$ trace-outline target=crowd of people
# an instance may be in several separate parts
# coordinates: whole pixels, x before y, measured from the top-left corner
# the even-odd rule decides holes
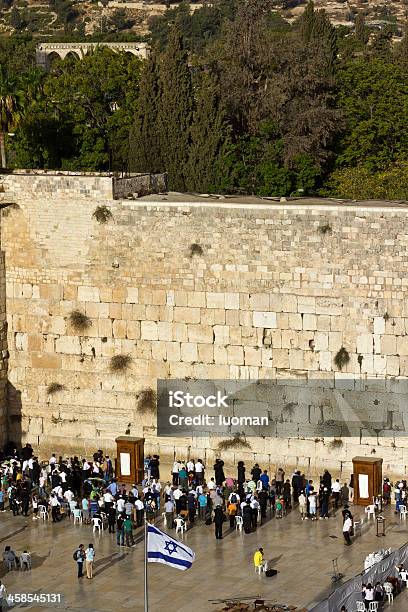
[[[90,459],[51,455],[47,461],[40,462],[30,445],[26,444],[18,453],[14,447],[0,455],[1,475],[0,512],[8,510],[14,515],[32,516],[32,520],[49,520],[56,523],[68,516],[95,527],[104,527],[115,536],[117,546],[135,547],[135,532],[143,526],[145,517],[150,521],[163,519],[165,527],[170,530],[182,525],[184,529],[190,529],[197,522],[214,526],[215,539],[223,539],[224,524],[229,522],[230,529],[240,528],[246,534],[251,533],[268,518],[282,519],[288,512],[298,512],[300,521],[326,520],[331,516],[341,516],[345,543],[350,546],[353,533],[353,517],[349,505],[353,497],[352,480],[348,483],[334,479],[327,469],[316,482],[297,469],[288,476],[281,466],[271,475],[257,463],[248,469],[242,461],[238,461],[235,475],[225,474],[223,459],[217,459],[212,467],[214,476],[207,477],[208,469],[201,459],[175,460],[171,468],[171,478],[165,483],[160,478],[160,457],[156,455],[145,457],[143,483],[129,486],[119,483],[115,477],[112,459],[101,450],[96,451]],[[87,577],[91,580],[95,549],[91,543],[86,549],[81,543],[72,555],[77,564],[78,578],[82,577],[85,564]],[[407,499],[407,481],[398,481],[395,486],[385,477],[383,485],[383,503],[390,503],[393,493],[397,509]],[[8,545],[2,556],[8,570],[28,562],[30,555],[26,550],[19,558]],[[256,566],[264,565],[260,558],[261,549],[256,552]]]

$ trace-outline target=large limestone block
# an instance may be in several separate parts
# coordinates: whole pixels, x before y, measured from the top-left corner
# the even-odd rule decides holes
[[[213,329],[211,326],[201,325],[188,325],[188,338],[189,342],[198,343],[204,343],[213,344]]]
[[[100,302],[99,288],[95,287],[85,286],[78,286],[78,301],[83,302]]]
[[[81,347],[80,338],[77,336],[62,336],[55,340],[55,349],[57,353],[64,353],[70,355],[81,355]]]
[[[174,321],[181,323],[192,323],[196,324],[200,323],[200,308],[190,307],[177,307],[177,305],[174,309]]]
[[[277,317],[275,312],[257,311],[253,311],[253,319],[252,323],[254,327],[258,328],[262,328],[277,329]]]
[[[151,321],[142,321],[141,324],[141,339],[144,340],[158,340],[158,323]]]

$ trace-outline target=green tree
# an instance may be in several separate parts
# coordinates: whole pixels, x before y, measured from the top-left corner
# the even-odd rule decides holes
[[[325,58],[329,72],[333,73],[337,58],[337,41],[336,32],[327,15],[323,9],[316,11],[311,0],[299,20],[300,32],[302,40],[307,46],[306,53],[314,52],[317,48],[316,42],[318,43],[319,51]]]
[[[391,57],[392,39],[392,30],[388,24],[378,32],[374,37],[371,49],[372,53],[376,56],[386,59]]]
[[[364,200],[366,199],[395,200],[408,200],[408,162],[396,163],[386,167],[380,171],[374,173],[364,166],[360,166],[336,170],[331,176],[322,195]]]
[[[408,131],[406,127],[406,118],[408,114],[408,82],[406,69],[382,58],[369,57],[352,61],[338,72],[339,95],[338,103],[345,116],[345,129],[339,143],[337,166],[354,166],[361,165],[371,171],[380,170],[399,159],[408,159]]]
[[[144,172],[158,172],[164,170],[157,123],[161,92],[159,77],[159,68],[157,60],[157,55],[154,50],[149,59],[145,64],[141,76],[139,93],[133,126],[130,135],[130,144],[129,157],[130,167],[132,171]]]
[[[223,157],[227,150],[229,143],[230,129],[227,123],[224,110],[215,84],[209,75],[203,74],[199,85],[196,89],[195,105],[190,133],[191,139],[189,150],[189,155],[187,177],[187,187],[189,191],[215,191],[222,184],[223,162]]]
[[[355,26],[354,35],[357,41],[364,45],[366,45],[369,39],[369,31],[366,25],[364,16],[362,13],[358,13],[355,22]]]
[[[26,26],[26,24],[19,10],[15,5],[12,9],[10,16],[10,25],[17,31],[23,30]]]
[[[0,67],[0,145],[1,167],[7,168],[6,147],[6,141],[9,131],[17,126],[20,116],[20,93],[18,89],[17,81],[14,77],[9,75],[3,67]]]
[[[171,31],[168,46],[160,61],[159,73],[160,77],[160,102],[157,115],[157,128],[159,133],[161,156],[169,176],[169,183],[172,189],[186,191],[187,179],[186,175],[189,153],[190,131],[193,109],[193,93],[191,75],[186,51],[183,46],[181,31],[176,22]]]
[[[42,91],[40,100],[33,104],[16,135],[16,149],[19,159],[26,159],[31,156],[30,149],[37,152],[34,161],[43,159],[45,164],[57,164],[64,169],[81,170],[95,170],[122,169],[127,166],[128,150],[128,135],[135,112],[141,63],[140,59],[123,53],[116,53],[104,47],[86,55],[81,61],[68,59],[57,63],[53,71],[46,76],[41,84]],[[59,143],[52,142],[49,137],[52,132],[49,126],[61,125]],[[36,137],[33,123],[37,117],[43,133],[36,135],[40,142],[40,147],[34,141]]]

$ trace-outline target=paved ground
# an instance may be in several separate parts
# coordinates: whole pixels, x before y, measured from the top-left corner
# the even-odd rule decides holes
[[[165,612],[169,607],[180,612],[219,610],[221,606],[212,604],[209,600],[234,596],[262,596],[276,602],[305,606],[320,600],[331,591],[331,560],[337,556],[340,570],[348,578],[361,571],[365,555],[384,546],[398,547],[406,541],[408,533],[407,525],[398,523],[391,512],[387,511],[387,538],[376,538],[373,524],[349,547],[344,547],[339,518],[313,522],[300,520],[298,512],[294,512],[281,520],[270,519],[252,535],[242,535],[225,528],[223,541],[215,541],[213,528],[200,524],[184,535],[184,540],[196,553],[197,559],[190,571],[182,572],[156,564],[149,564],[150,598],[150,612]],[[129,549],[117,547],[114,538],[107,533],[94,537],[89,526],[74,526],[67,521],[54,525],[0,513],[0,549],[9,543],[18,553],[27,547],[33,554],[33,571],[24,573],[14,572],[6,574],[1,567],[0,576],[9,592],[50,593],[61,593],[62,604],[26,606],[31,610],[52,610],[63,609],[96,612],[143,609],[143,541],[139,532],[137,547]],[[79,543],[87,544],[92,541],[96,546],[97,557],[94,581],[75,577],[76,566],[71,555]],[[262,544],[267,557],[279,572],[278,576],[269,579],[255,574],[252,563],[253,551]],[[394,603],[393,612],[405,612],[408,608],[408,597],[403,593]],[[362,509],[354,509],[356,516]]]

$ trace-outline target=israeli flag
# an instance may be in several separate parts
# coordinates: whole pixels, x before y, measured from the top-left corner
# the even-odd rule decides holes
[[[161,531],[154,526],[149,524],[148,527],[147,558],[148,562],[162,563],[184,571],[190,568],[195,558],[194,552],[183,544],[169,536],[168,534]]]

